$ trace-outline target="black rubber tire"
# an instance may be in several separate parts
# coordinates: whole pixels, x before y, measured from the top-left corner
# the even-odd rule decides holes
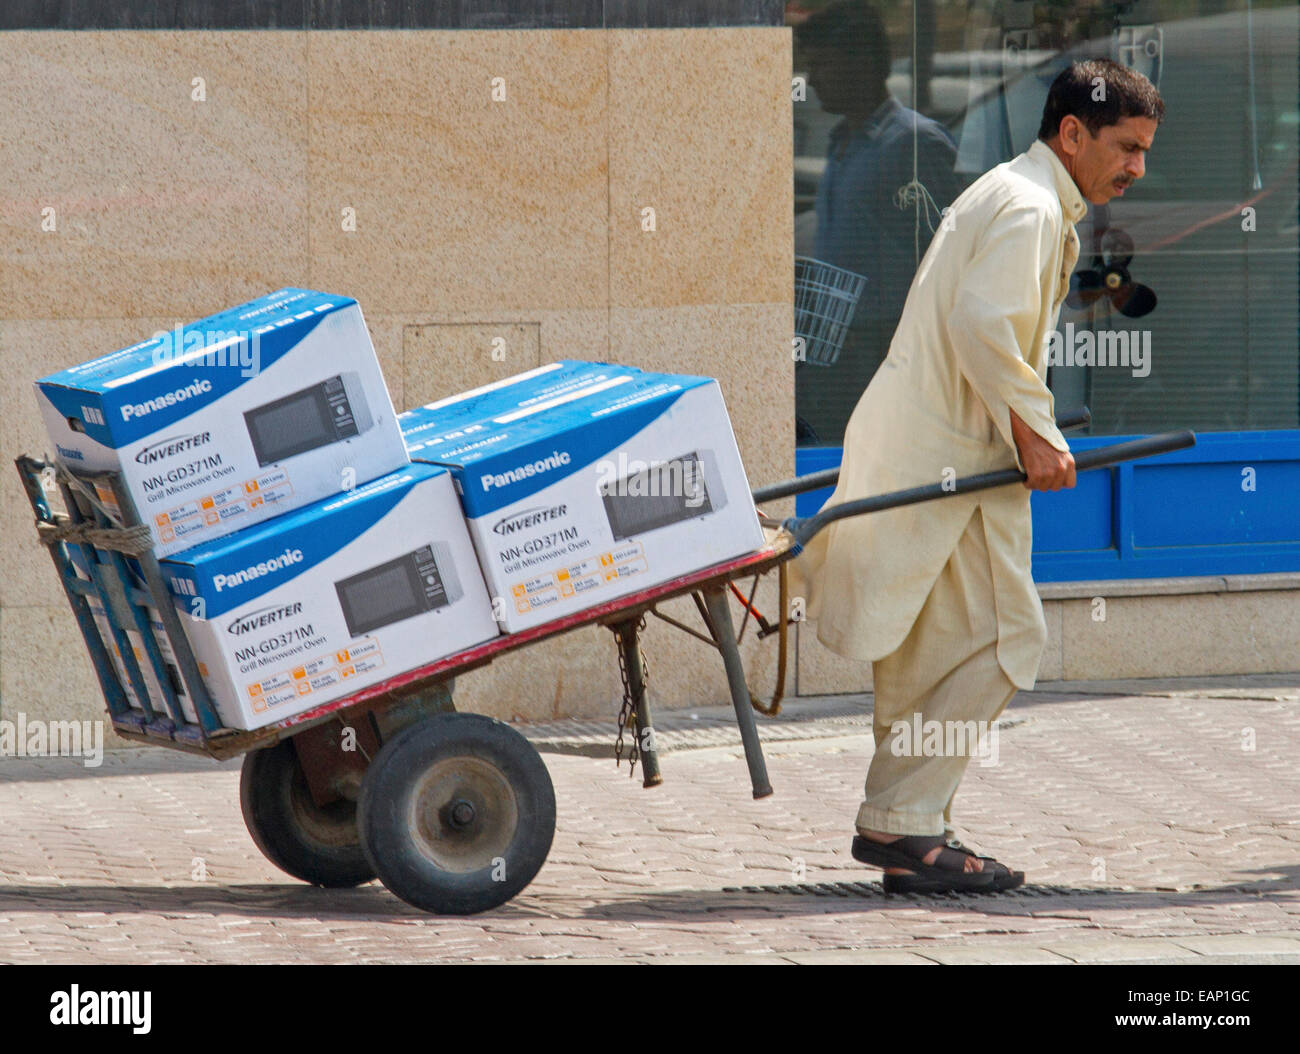
[[[376,877],[362,850],[356,821],[357,803],[341,799],[322,808],[313,802],[292,741],[284,740],[272,746],[247,753],[241,769],[240,798],[245,824],[256,845],[271,863],[293,877],[320,887],[345,888],[368,882]]]
[[[530,883],[547,859],[555,831],[555,798],[552,782],[541,758],[526,738],[504,723],[476,714],[436,714],[402,731],[379,751],[366,772],[357,809],[362,848],[382,883],[399,898],[422,910],[445,915],[466,915],[485,911],[507,902]]]

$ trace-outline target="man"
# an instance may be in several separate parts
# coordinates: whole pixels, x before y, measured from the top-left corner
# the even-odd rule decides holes
[[[1054,421],[1053,397],[1045,384],[1046,348],[1080,250],[1075,227],[1089,203],[1104,204],[1140,177],[1165,106],[1150,81],[1126,67],[1101,59],[1072,64],[1051,85],[1037,139],[1024,154],[987,172],[959,196],[918,268],[887,358],[858,403],[848,425],[839,484],[830,503],[1003,468],[1013,460],[1027,475],[1025,488],[1007,487],[840,521],[818,536],[794,565],[822,643],[848,658],[873,661],[875,750],[856,822],[855,858],[884,870],[886,891],[1001,890],[1021,884],[1024,875],[952,841],[951,803],[971,753],[927,756],[906,733],[932,722],[992,723],[1017,690],[1032,688],[1047,633],[1030,572],[1031,528],[1029,489],[1052,490],[1075,485],[1074,462]]]
[[[817,187],[813,257],[868,278],[836,364],[828,368],[800,366],[796,379],[798,414],[812,426],[817,442],[839,444],[857,398],[885,357],[917,265],[927,247],[940,213],[961,191],[966,181],[955,173],[956,147],[945,127],[891,98],[886,85],[890,70],[890,45],[879,10],[861,0],[842,0],[810,16],[796,31],[801,59],[808,67],[808,82],[824,112],[842,116],[831,132],[825,168]]]

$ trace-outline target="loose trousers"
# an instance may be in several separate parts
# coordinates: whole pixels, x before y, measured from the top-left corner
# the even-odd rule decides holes
[[[1017,690],[1000,666],[996,654],[998,631],[993,582],[981,511],[977,508],[906,638],[897,650],[873,664],[875,752],[866,778],[865,796],[855,821],[858,830],[908,835],[953,835],[950,805],[975,748],[971,730],[991,725]],[[942,746],[936,754],[930,732],[937,727]]]

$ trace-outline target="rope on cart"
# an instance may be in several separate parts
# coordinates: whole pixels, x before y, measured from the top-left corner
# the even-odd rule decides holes
[[[40,468],[41,487],[48,492],[55,482],[62,484],[79,495],[114,526],[101,526],[89,519],[73,522],[67,514],[53,513],[50,520],[38,520],[36,525],[39,538],[47,547],[62,543],[86,544],[132,556],[138,556],[152,550],[152,539],[149,526],[141,524],[124,526],[114,511],[104,504],[91,486],[62,466],[47,460]]]
[[[137,556],[149,551],[152,543],[149,526],[137,525],[129,527],[99,527],[89,522],[75,523],[61,516],[54,522],[38,522],[36,526],[41,541],[49,547],[60,543],[85,544],[122,553],[129,556]]]
[[[778,593],[779,597],[778,638],[778,666],[775,690],[769,703],[765,705],[750,691],[750,700],[752,708],[763,715],[773,717],[779,715],[784,694],[787,672],[788,626],[787,614],[789,602],[788,594],[789,590],[786,563],[778,565]]]

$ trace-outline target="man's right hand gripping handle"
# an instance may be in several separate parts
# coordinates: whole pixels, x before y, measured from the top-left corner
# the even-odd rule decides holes
[[[1024,486],[1032,490],[1051,491],[1074,487],[1076,482],[1074,458],[1068,451],[1060,451],[1031,429],[1014,411],[1010,411],[1011,428],[1021,462],[1027,476]]]

